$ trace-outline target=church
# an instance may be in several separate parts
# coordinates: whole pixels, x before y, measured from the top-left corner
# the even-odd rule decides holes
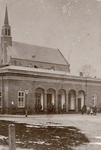
[[[100,112],[101,106],[101,99],[100,101],[101,93],[101,79],[93,78],[89,78],[81,76],[75,76],[70,73],[70,65],[65,58],[59,49],[55,49],[51,48],[28,44],[24,43],[16,42],[12,40],[11,30],[11,26],[9,24],[8,14],[7,5],[6,8],[4,20],[4,24],[1,30],[0,56],[0,113],[3,114],[47,114],[54,113],[58,114],[63,113],[79,113],[85,103],[88,107],[91,104],[96,104]]]

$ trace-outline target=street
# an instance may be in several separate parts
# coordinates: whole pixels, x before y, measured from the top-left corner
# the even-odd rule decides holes
[[[54,115],[28,115],[28,117],[26,117],[23,115],[0,115],[0,120],[12,121],[14,122],[21,123],[25,123],[31,125],[38,126],[36,125],[47,126],[62,126],[71,127],[75,127],[81,131],[81,133],[82,133],[88,138],[90,142],[76,147],[74,145],[73,149],[78,150],[100,150],[101,142],[101,114],[97,114],[97,116],[90,115],[84,114],[85,115],[77,114],[61,114],[57,115],[58,114]],[[6,150],[4,147],[2,150]]]

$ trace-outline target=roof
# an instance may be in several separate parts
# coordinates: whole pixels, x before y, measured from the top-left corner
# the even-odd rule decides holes
[[[5,17],[4,23],[5,25],[9,25],[8,16],[7,6],[6,5]]]
[[[50,63],[65,65],[68,65],[68,63],[64,57],[61,53],[59,49],[56,49],[45,47],[34,45],[22,43],[16,42],[12,42],[12,46],[8,46],[7,52],[8,50],[8,55],[12,57],[13,58],[24,59],[34,61],[36,61]]]
[[[85,82],[85,80],[87,84],[88,80],[90,82],[96,82],[100,84],[101,84],[101,78],[90,78],[78,76],[76,76],[70,73],[63,71],[58,71],[43,69],[37,68],[33,68],[18,66],[6,66],[1,68],[0,69],[0,75],[5,74],[6,76],[6,73],[11,73],[11,74],[13,73],[17,75],[20,74],[24,74],[29,76],[31,75],[35,75],[35,76],[39,75],[43,76],[56,77],[59,79],[59,78],[64,79],[68,79],[74,81],[72,80],[83,81]]]
[[[1,68],[0,67],[0,72],[2,72],[6,70],[10,70],[8,71],[12,70],[15,71],[16,69],[17,73],[19,70],[20,73],[23,72],[23,71],[28,73],[29,75],[31,71],[32,73],[35,72],[39,73],[37,72],[42,73],[46,73],[52,75],[52,74],[63,75],[69,75],[70,77],[71,74],[67,72],[63,71],[50,70],[37,68],[33,68],[20,66],[5,66]]]

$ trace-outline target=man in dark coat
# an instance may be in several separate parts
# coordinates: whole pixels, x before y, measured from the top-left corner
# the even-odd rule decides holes
[[[86,111],[86,105],[83,105],[82,109],[82,113],[83,115]]]

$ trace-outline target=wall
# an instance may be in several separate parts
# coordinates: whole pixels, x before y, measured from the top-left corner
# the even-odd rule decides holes
[[[33,61],[20,59],[16,59],[12,58],[10,61],[10,64],[13,65],[18,66],[22,66],[26,67],[35,68],[36,65],[37,68],[41,68],[50,70],[54,70],[63,71],[70,72],[70,70],[69,65],[56,64],[41,62]]]
[[[100,82],[96,81],[90,81],[90,79],[86,85],[86,80],[81,80],[81,78],[76,79],[73,77],[61,78],[61,79],[57,77],[57,81],[55,77],[48,79],[50,78],[42,76],[39,78],[40,77],[28,76],[27,77],[23,76],[23,77],[19,75],[15,76],[16,75],[11,76],[5,76],[4,79],[4,113],[9,112],[7,113],[11,113],[11,110],[12,108],[17,111],[16,112],[24,114],[25,110],[25,108],[20,109],[19,107],[18,109],[18,91],[23,90],[21,91],[25,91],[25,89],[28,89],[27,104],[29,113],[31,114],[35,113],[35,91],[37,88],[41,88],[46,94],[49,89],[53,89],[58,95],[59,90],[63,90],[66,91],[66,95],[68,95],[69,91],[71,90],[75,91],[77,97],[79,91],[84,91],[86,95],[85,104],[88,105],[92,102],[92,96],[93,94],[97,94],[98,98],[98,106],[100,110],[101,108],[101,99],[100,101],[101,93],[101,86]],[[12,107],[11,103],[13,100],[14,104]],[[1,81],[0,83],[0,90],[1,88]],[[66,101],[68,100],[68,97],[67,96]],[[9,108],[8,111],[5,109]]]

